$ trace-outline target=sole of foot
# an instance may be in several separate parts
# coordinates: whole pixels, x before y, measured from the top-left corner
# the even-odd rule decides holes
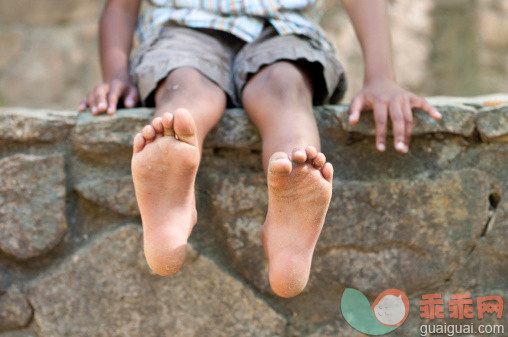
[[[200,160],[200,156],[194,120],[188,111],[184,109],[178,109],[173,113],[166,113],[154,119],[151,124],[144,127],[141,133],[137,134],[134,139],[131,167],[136,196],[141,215],[143,226],[144,248],[145,256],[149,266],[157,274],[164,276],[169,276],[178,272],[184,264],[187,241],[197,220],[197,215],[195,203],[195,179]]]
[[[323,226],[330,201],[332,192],[333,166],[326,162],[326,157],[312,146],[307,147],[298,147],[293,150],[291,160],[285,152],[276,152],[270,159],[268,170],[268,185],[269,203],[267,217],[261,232],[261,238],[269,264],[269,279],[272,290],[281,297],[294,297],[302,292],[308,281],[314,249]]]

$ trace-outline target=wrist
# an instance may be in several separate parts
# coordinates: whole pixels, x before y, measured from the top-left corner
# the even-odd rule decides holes
[[[131,82],[129,70],[128,60],[126,56],[122,53],[117,53],[116,55],[112,53],[102,53],[101,56],[101,66],[103,78],[104,82],[110,82],[114,80],[119,80],[123,82]]]
[[[392,83],[396,83],[396,79],[394,74],[392,73],[388,73],[386,74],[378,74],[367,76],[367,74],[364,78],[364,86],[369,85],[375,83],[384,83],[382,82],[388,83],[386,82]]]
[[[132,81],[129,72],[126,70],[122,70],[114,73],[107,73],[103,75],[103,78],[104,82],[111,82],[117,80],[127,83],[132,83]]]
[[[365,68],[364,83],[365,85],[374,82],[378,82],[382,81],[383,82],[387,81],[396,82],[396,78],[391,63],[388,61],[381,62],[378,59],[376,63],[372,62],[367,62]]]

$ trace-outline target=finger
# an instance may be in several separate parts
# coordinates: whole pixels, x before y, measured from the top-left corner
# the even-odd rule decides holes
[[[404,127],[405,135],[404,140],[406,153],[408,151],[413,125],[413,116],[410,104],[408,100],[405,100],[402,106],[402,110],[404,117]]]
[[[363,95],[360,94],[355,97],[350,105],[348,113],[349,115],[349,122],[350,124],[354,124],[358,122],[360,117],[361,112],[365,104],[365,100]]]
[[[93,115],[97,115],[97,108],[95,104],[95,97],[93,91],[92,91],[87,94],[87,104],[91,111]]]
[[[120,85],[113,85],[109,93],[107,98],[108,102],[107,114],[110,115],[114,114],[116,112],[119,98],[122,94],[122,89]]]
[[[376,127],[376,146],[378,150],[382,152],[385,151],[386,147],[387,120],[387,106],[383,103],[375,103],[374,106],[374,112]]]
[[[124,104],[126,108],[131,108],[135,107],[138,104],[139,100],[139,96],[138,91],[135,86],[130,86],[125,97]]]
[[[79,112],[83,112],[85,111],[87,106],[86,99],[86,98],[82,100],[78,106],[78,110]]]
[[[411,107],[418,108],[422,109],[423,110],[429,114],[432,118],[437,119],[441,119],[442,115],[429,103],[423,98],[417,96],[413,96],[410,101]]]
[[[389,112],[392,123],[394,139],[394,145],[396,150],[400,152],[405,152],[405,148],[404,139],[405,135],[404,126],[404,116],[401,107],[400,103],[392,102],[389,105]]]
[[[94,91],[95,99],[95,103],[97,110],[98,114],[106,111],[107,107],[107,100],[106,98],[109,91],[109,86],[106,84],[101,84],[96,87]]]

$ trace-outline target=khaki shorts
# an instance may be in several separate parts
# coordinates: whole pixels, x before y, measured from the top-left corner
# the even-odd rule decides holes
[[[251,76],[256,73],[264,66],[283,60],[295,61],[308,68],[314,84],[314,105],[337,103],[342,97],[347,87],[345,75],[342,66],[331,51],[321,47],[320,43],[304,36],[296,35],[279,35],[271,25],[267,24],[259,38],[249,44],[227,32],[209,29],[201,29],[178,26],[166,26],[157,35],[143,42],[133,56],[131,63],[131,75],[139,90],[144,105],[153,106],[153,94],[160,82],[165,79],[172,70],[185,66],[194,68],[222,88],[227,95],[229,106],[241,106],[241,91]]]

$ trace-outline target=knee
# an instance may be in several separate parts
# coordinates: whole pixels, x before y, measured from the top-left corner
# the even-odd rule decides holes
[[[280,61],[263,68],[248,81],[242,92],[242,102],[249,105],[249,102],[256,102],[263,98],[272,97],[279,100],[292,99],[290,100],[312,99],[312,89],[311,82],[308,75],[301,69],[293,63],[284,61]]]
[[[176,86],[189,87],[191,88],[197,85],[202,86],[206,86],[207,78],[197,70],[191,67],[180,67],[171,71],[165,79],[164,88],[170,90]]]
[[[220,110],[224,110],[226,103],[226,96],[224,92],[220,87],[198,71],[191,67],[181,67],[172,71],[163,82],[159,85],[155,95],[156,105],[168,100],[175,98],[175,96],[198,103],[204,107]]]

